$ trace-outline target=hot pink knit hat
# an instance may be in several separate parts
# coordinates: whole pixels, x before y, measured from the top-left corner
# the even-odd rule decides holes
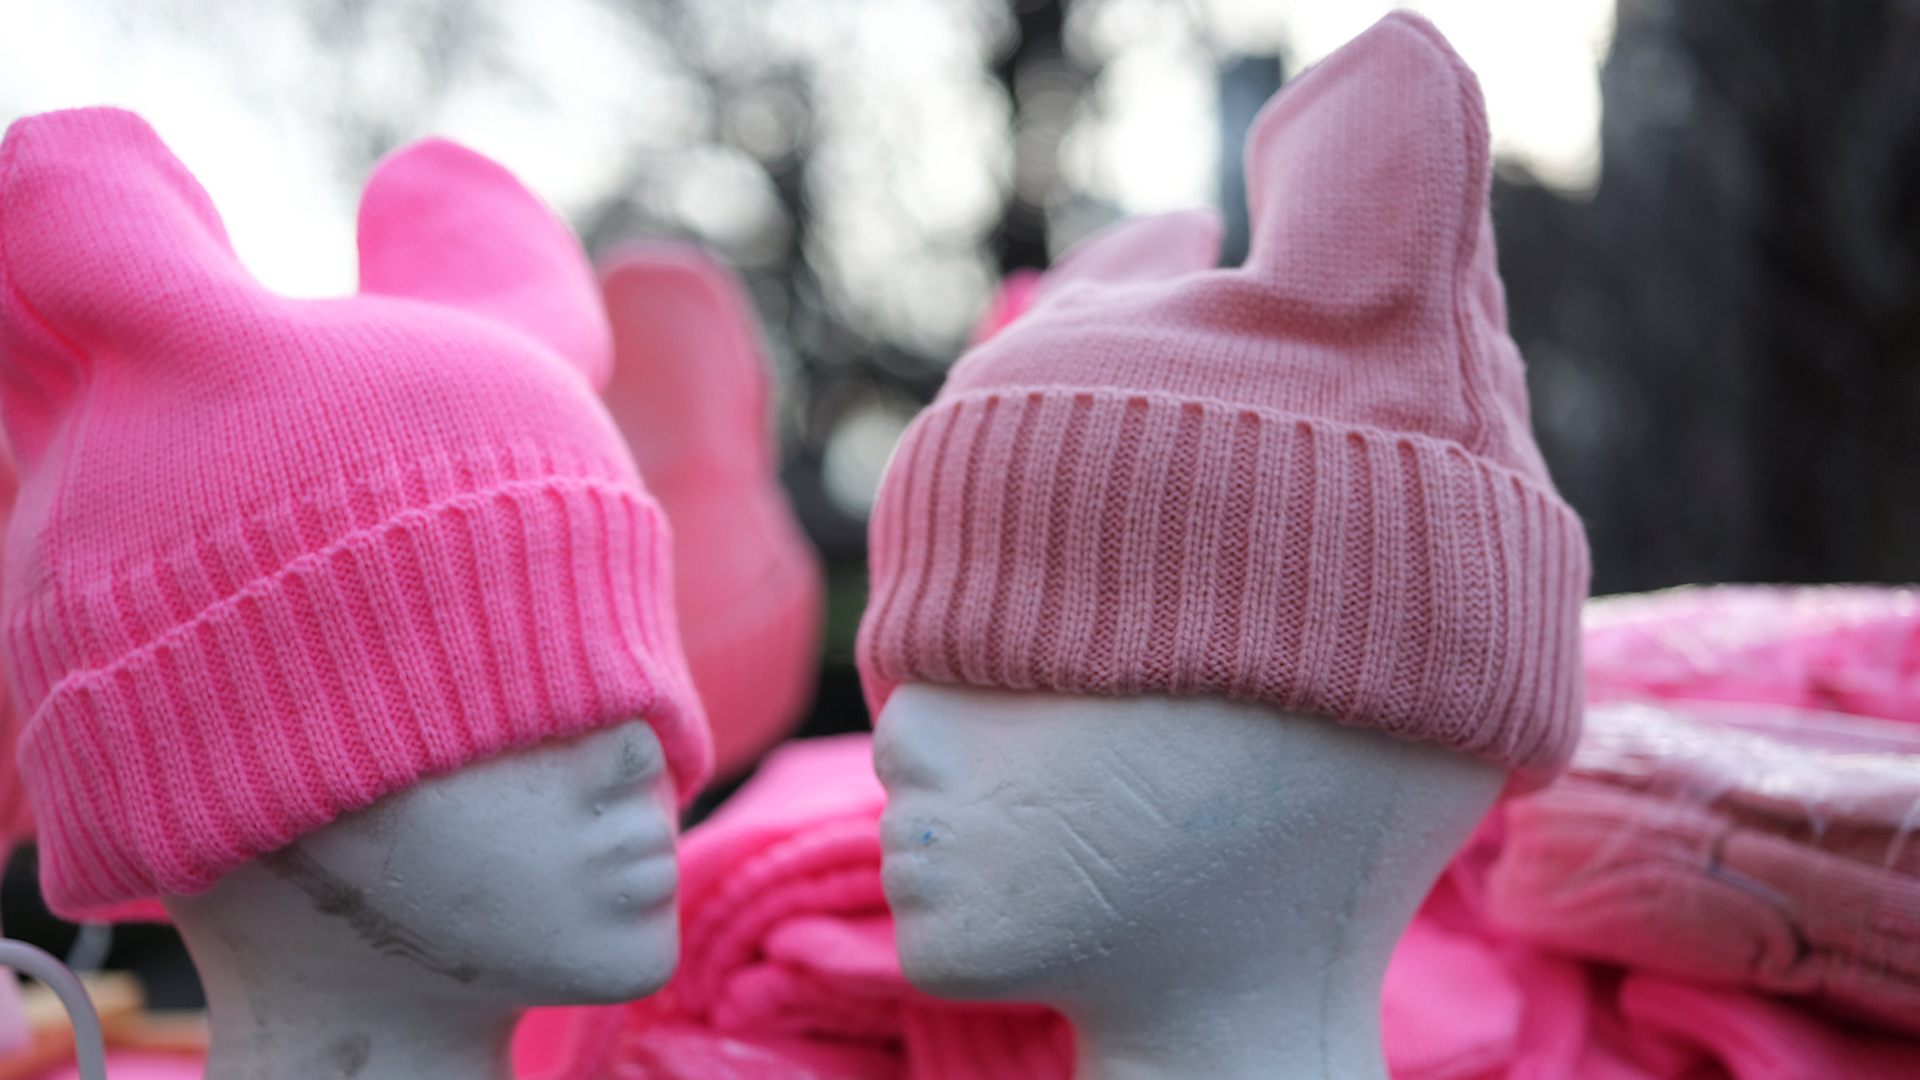
[[[811,700],[823,618],[821,568],[779,484],[767,385],[767,367],[753,310],[732,274],[692,244],[652,242],[625,245],[602,263],[602,284],[615,347],[614,371],[603,399],[628,441],[643,476],[673,526],[677,612],[688,663],[713,731],[717,777],[728,778],[744,770],[793,729]]]
[[[1256,118],[1246,153],[1254,244],[1244,268],[1214,270],[1219,227],[1211,212],[1186,212],[1122,225],[1090,241],[1047,276],[1033,309],[966,356],[897,448],[870,524],[872,591],[857,649],[871,707],[877,711],[895,685],[909,680],[1094,694],[1214,694],[1317,714],[1481,755],[1536,779],[1565,762],[1580,727],[1579,615],[1589,573],[1582,526],[1555,492],[1529,431],[1522,361],[1508,334],[1487,203],[1491,168],[1485,110],[1475,77],[1428,22],[1395,12],[1290,85]]]
[[[673,625],[669,534],[591,384],[608,370],[608,332],[589,265],[568,229],[498,165],[446,141],[426,141],[388,158],[369,181],[359,216],[362,291],[345,299],[289,300],[262,289],[235,258],[209,198],[142,120],[121,110],[92,109],[21,119],[0,143],[0,409],[23,481],[5,552],[4,652],[26,725],[19,752],[39,827],[42,879],[53,910],[75,919],[142,897],[201,892],[228,870],[420,778],[510,748],[642,716],[655,726],[682,794],[695,792],[710,766],[710,748]]]

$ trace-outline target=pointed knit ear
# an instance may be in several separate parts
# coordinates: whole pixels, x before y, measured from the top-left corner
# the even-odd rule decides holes
[[[1039,286],[1042,297],[1074,282],[1087,281],[1115,284],[1158,282],[1216,266],[1223,229],[1219,214],[1208,207],[1126,220],[1105,228],[1072,247],[1045,273]]]
[[[1256,117],[1245,152],[1253,244],[1245,267],[1298,332],[1327,333],[1363,328],[1415,303],[1420,295],[1450,296],[1452,277],[1471,256],[1490,179],[1487,121],[1477,80],[1431,24],[1417,15],[1398,10],[1282,90]]]
[[[63,419],[97,354],[135,356],[163,353],[155,344],[192,338],[198,327],[184,312],[234,306],[260,291],[235,256],[211,200],[143,119],[122,109],[96,108],[35,115],[13,123],[0,146],[0,409],[21,468],[30,469]]]
[[[611,340],[590,264],[572,231],[502,166],[448,140],[427,138],[390,155],[376,168],[363,193],[358,220],[361,292],[424,300],[461,309],[513,327],[553,349],[582,373],[596,389],[603,387],[611,366]]]
[[[728,459],[735,468],[770,472],[773,467],[767,408],[767,377],[755,332],[756,318],[734,277],[694,246],[674,243],[642,243],[623,246],[603,263],[602,288],[617,350],[617,362],[603,398],[652,489],[689,458]]]

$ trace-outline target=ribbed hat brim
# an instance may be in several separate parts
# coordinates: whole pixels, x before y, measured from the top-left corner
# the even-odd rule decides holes
[[[53,911],[78,920],[139,897],[202,892],[224,873],[390,791],[501,751],[634,718],[652,723],[683,793],[696,791],[712,761],[704,721],[683,664],[671,615],[670,537],[657,507],[630,485],[549,477],[459,495],[353,532],[235,593],[158,639],[101,667],[74,671],[53,686],[27,727],[20,747],[41,832],[42,880]]]
[[[910,680],[1101,695],[1222,695],[1437,743],[1543,778],[1564,763],[1580,730],[1579,613],[1588,577],[1580,521],[1552,491],[1446,441],[1211,401],[1112,390],[1012,389],[960,394],[927,410],[904,437],[878,499],[871,528],[874,589],[858,642],[862,673],[876,713],[894,685]]]

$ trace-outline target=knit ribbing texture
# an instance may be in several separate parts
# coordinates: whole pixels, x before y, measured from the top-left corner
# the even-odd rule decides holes
[[[391,156],[370,179],[360,218],[363,290],[350,298],[293,301],[262,290],[236,261],[207,195],[138,116],[96,108],[17,121],[0,147],[0,406],[22,479],[7,544],[4,655],[25,728],[18,752],[39,828],[42,882],[53,910],[69,918],[102,917],[147,897],[201,892],[231,869],[415,781],[506,750],[641,717],[656,730],[682,797],[692,797],[710,769],[711,749],[674,626],[670,532],[591,385],[608,372],[609,338],[591,269],[571,232],[497,164],[436,139]]]
[[[1579,733],[1579,616],[1589,572],[1581,523],[1556,494],[1528,429],[1523,367],[1507,332],[1486,201],[1491,171],[1484,106],[1474,76],[1428,22],[1400,11],[1293,82],[1260,113],[1247,140],[1253,247],[1244,268],[1215,270],[1219,222],[1204,210],[1121,224],[1072,251],[1038,283],[1032,308],[960,360],[935,403],[912,424],[888,468],[870,526],[872,591],[857,654],[874,711],[907,680],[1103,695],[1224,695],[1443,745],[1510,766],[1531,784],[1563,765]]]

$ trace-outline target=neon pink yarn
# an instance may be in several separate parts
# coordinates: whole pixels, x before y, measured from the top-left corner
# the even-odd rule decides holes
[[[26,725],[18,752],[39,828],[42,881],[54,911],[79,919],[155,894],[200,892],[228,870],[420,778],[510,748],[643,716],[655,726],[683,795],[699,788],[711,751],[674,628],[668,532],[589,381],[606,375],[609,337],[590,267],[568,229],[498,165],[450,143],[429,140],[390,157],[369,181],[360,212],[361,293],[333,300],[288,300],[260,288],[236,259],[209,198],[142,120],[121,110],[89,109],[19,120],[0,146],[0,407],[22,479],[6,550],[5,656]]]
[[[824,612],[820,562],[802,533],[777,477],[767,367],[755,317],[738,281],[709,255],[688,244],[653,242],[624,245],[603,261],[600,276],[615,347],[615,367],[603,399],[632,449],[643,478],[673,526],[676,606],[684,649],[713,733],[717,777],[728,778],[743,771],[796,726],[812,698]]]
[[[1584,531],[1554,490],[1530,434],[1522,362],[1508,335],[1487,204],[1491,168],[1484,105],[1473,75],[1426,20],[1395,13],[1289,85],[1256,119],[1246,153],[1254,243],[1244,268],[1215,271],[1219,223],[1206,211],[1126,223],[1093,239],[1041,281],[1032,309],[959,361],[937,399],[908,430],[883,481],[871,524],[872,593],[857,652],[871,707],[878,711],[894,685],[911,680],[1091,694],[1216,694],[1314,713],[1475,754],[1542,778],[1567,759],[1580,728],[1579,612],[1589,573]]]

